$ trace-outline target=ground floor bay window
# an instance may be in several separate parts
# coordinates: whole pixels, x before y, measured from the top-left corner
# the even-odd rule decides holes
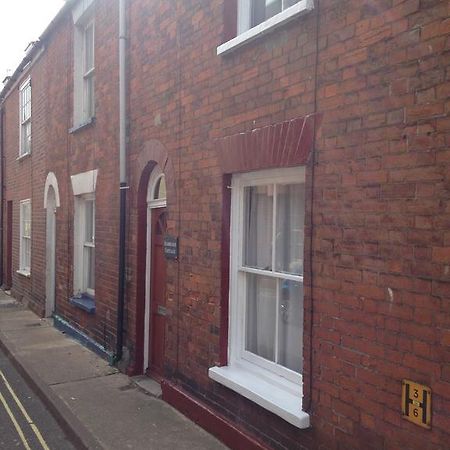
[[[215,367],[210,369],[210,377],[236,391],[282,417],[289,422],[301,428],[309,426],[309,416],[302,411],[303,310],[303,262],[305,199],[305,175],[303,167],[271,170],[234,175],[232,179],[230,281],[230,302],[228,362],[227,367]]]

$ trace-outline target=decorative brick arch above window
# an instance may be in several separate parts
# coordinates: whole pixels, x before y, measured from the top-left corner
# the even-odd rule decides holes
[[[274,168],[280,168],[305,165],[309,159],[313,145],[315,121],[317,121],[317,116],[312,114],[307,116],[293,119],[280,123],[256,129],[246,132],[226,137],[219,141],[219,157],[222,173],[227,174],[260,170]]]

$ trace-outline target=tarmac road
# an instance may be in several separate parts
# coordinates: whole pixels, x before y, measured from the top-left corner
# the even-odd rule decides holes
[[[74,450],[74,446],[69,442],[63,431],[38,397],[34,394],[0,348],[0,450],[7,450],[23,449],[30,450]]]

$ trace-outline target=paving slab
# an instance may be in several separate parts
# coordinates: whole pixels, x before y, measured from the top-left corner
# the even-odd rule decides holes
[[[68,336],[53,328],[51,320],[41,319],[19,304],[11,303],[9,298],[0,290],[0,346],[8,355],[48,407],[59,423],[77,443],[77,448],[88,449],[185,450],[223,450],[227,447],[160,399],[161,392],[159,384],[146,377],[129,378],[112,367],[104,360]]]
[[[76,414],[95,436],[101,436],[100,442],[107,448],[112,450],[131,449],[146,449],[151,450],[168,449],[191,450],[215,450],[226,448],[213,437],[194,424],[163,401],[143,394],[127,376],[119,373],[110,376],[53,386],[52,388],[65,402],[72,411]],[[113,421],[115,427],[110,427]]]

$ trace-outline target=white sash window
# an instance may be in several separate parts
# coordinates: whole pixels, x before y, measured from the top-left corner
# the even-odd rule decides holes
[[[29,77],[21,86],[19,90],[20,100],[20,133],[19,156],[20,157],[27,155],[31,153],[31,80]]]
[[[209,372],[211,378],[227,386],[284,418],[291,423],[302,428],[309,426],[309,417],[302,410],[303,328],[303,271],[305,204],[305,167],[294,168],[269,170],[235,175],[232,179],[229,338],[228,367],[212,367]]]
[[[19,272],[25,275],[29,275],[31,268],[31,200],[27,199],[20,202],[20,251]]]

